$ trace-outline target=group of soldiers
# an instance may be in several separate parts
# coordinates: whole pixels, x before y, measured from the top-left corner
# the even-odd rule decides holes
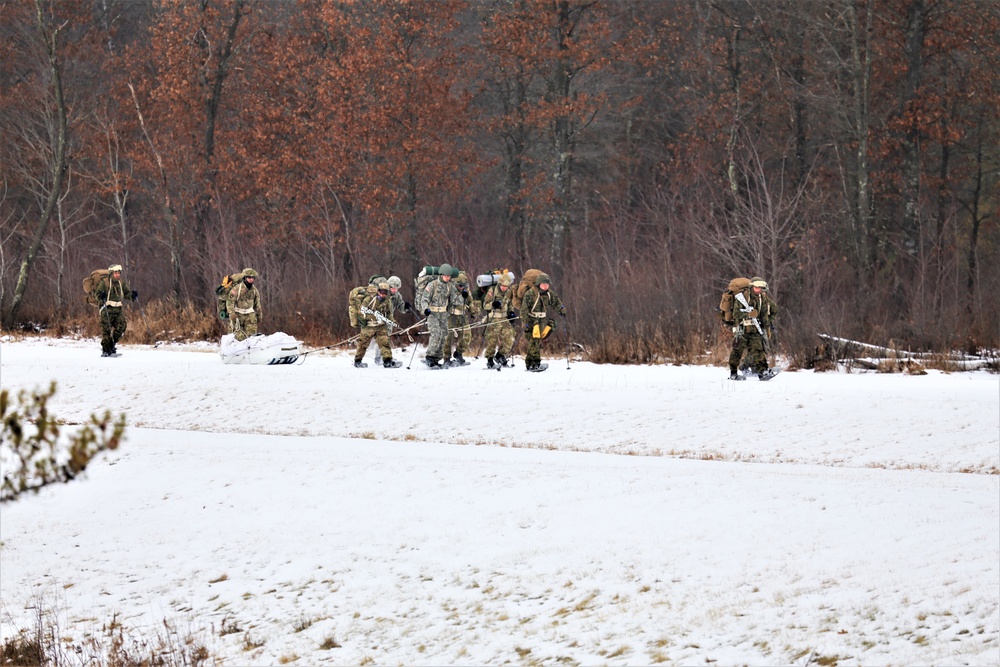
[[[551,289],[551,281],[548,275],[537,271],[519,302],[515,302],[514,275],[506,271],[487,274],[491,284],[473,290],[467,272],[445,263],[437,267],[426,267],[415,283],[415,305],[405,301],[399,292],[402,282],[397,276],[372,276],[368,285],[352,289],[349,305],[351,324],[359,329],[354,363],[355,367],[366,367],[364,356],[372,339],[376,341],[381,354],[382,365],[387,368],[399,367],[401,362],[393,358],[389,335],[392,329],[398,326],[394,318],[395,312],[412,312],[426,324],[429,336],[424,362],[431,369],[468,365],[465,355],[471,344],[473,327],[484,327],[484,351],[487,367],[498,369],[512,365],[510,358],[516,337],[513,324],[520,319],[528,342],[525,363],[528,371],[544,370],[540,355],[541,343],[556,327],[555,314],[565,316],[565,309],[559,298]]]
[[[353,289],[349,298],[350,324],[358,329],[354,366],[367,367],[363,358],[373,338],[377,344],[384,368],[399,368],[402,362],[393,358],[390,337],[391,330],[398,327],[395,312],[414,313],[428,327],[429,339],[424,362],[431,369],[468,365],[464,357],[471,344],[473,326],[484,327],[484,351],[487,367],[499,369],[511,366],[511,352],[516,341],[515,324],[519,319],[527,342],[524,367],[529,371],[545,370],[540,357],[541,342],[556,329],[555,314],[565,317],[566,309],[552,289],[549,275],[533,269],[522,279],[524,293],[515,297],[514,275],[506,270],[487,274],[489,284],[473,290],[466,272],[445,263],[416,278],[415,305],[405,300],[399,291],[403,283],[398,276],[373,276],[367,285]],[[768,368],[768,339],[775,329],[777,306],[767,293],[767,282],[755,276],[736,297],[740,306],[733,308],[733,340],[729,363],[731,380],[746,379],[739,371],[742,362],[759,379],[772,378],[776,371]],[[122,276],[122,265],[114,264],[94,286],[92,295],[99,307],[103,357],[119,356],[116,345],[128,326],[122,308],[124,300],[137,301],[138,292],[129,288]],[[261,297],[256,285],[258,272],[246,267],[220,294],[220,317],[229,323],[229,332],[241,341],[257,334],[262,317]]]

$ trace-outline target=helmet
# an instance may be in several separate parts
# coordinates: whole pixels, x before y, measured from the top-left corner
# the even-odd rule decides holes
[[[244,277],[255,277],[253,278],[259,277],[257,272],[254,269],[250,268],[245,268],[242,273],[244,274]]]
[[[551,280],[548,274],[542,273],[536,277],[535,284],[536,286],[540,286],[541,284],[546,283],[551,284]]]
[[[451,276],[453,269],[451,265],[447,263],[442,263],[439,267],[438,271],[439,275],[447,275]]]
[[[509,286],[513,283],[513,279],[510,273],[504,273],[499,276],[498,281],[499,284],[505,286]]]
[[[750,285],[754,287],[758,287],[766,291],[768,287],[764,279],[758,276],[754,276],[756,277],[751,278]]]
[[[397,276],[390,276],[387,281],[390,288],[394,288],[399,289],[401,286],[401,279]]]
[[[111,272],[121,272],[123,267],[119,264],[114,264],[110,266],[109,265],[108,271]]]

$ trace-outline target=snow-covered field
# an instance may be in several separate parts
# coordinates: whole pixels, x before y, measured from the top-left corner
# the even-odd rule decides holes
[[[298,366],[225,366],[210,347],[148,348],[126,344],[119,359],[101,359],[97,342],[39,339],[0,343],[2,387],[14,390],[59,383],[50,408],[71,423],[107,408],[128,415],[127,442],[95,461],[82,478],[0,506],[0,628],[5,636],[32,625],[39,599],[58,610],[61,637],[79,642],[114,617],[133,632],[152,636],[168,623],[199,639],[228,665],[313,664],[683,664],[998,665],[1000,649],[1000,379],[984,372],[910,375],[786,372],[769,382],[728,382],[726,368],[690,366],[604,366],[553,358],[546,373],[483,371],[483,362],[451,370],[353,368],[348,353],[315,353]]]

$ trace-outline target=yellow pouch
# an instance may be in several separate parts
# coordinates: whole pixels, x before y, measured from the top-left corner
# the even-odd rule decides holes
[[[541,334],[541,338],[543,338],[543,339],[547,337],[551,331],[551,327],[547,324],[543,330],[542,330]]]
[[[533,338],[540,338],[541,336],[538,323],[537,325],[536,323],[533,328],[532,335]]]

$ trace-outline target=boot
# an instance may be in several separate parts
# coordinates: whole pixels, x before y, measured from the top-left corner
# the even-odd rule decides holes
[[[384,368],[397,368],[402,365],[400,361],[397,361],[391,358],[383,359],[382,361]]]
[[[465,365],[466,363],[464,358],[462,354],[461,353],[456,351],[453,355],[453,359],[458,362],[458,365]]]
[[[731,373],[729,377],[730,380],[739,381],[744,381],[745,377],[741,375],[736,371],[731,369]]]
[[[111,355],[111,353],[110,352],[106,350],[102,350],[101,357],[110,357]]]
[[[442,366],[439,358],[431,356],[426,356],[424,361],[429,368],[442,368]]]
[[[504,367],[508,366],[507,359],[502,353],[497,353],[495,356],[495,361],[497,366]]]
[[[354,363],[354,367],[359,368],[365,368],[369,365],[361,360],[355,360]]]
[[[495,364],[494,357],[490,356],[486,358],[487,363],[487,367],[491,369],[494,368]]]

